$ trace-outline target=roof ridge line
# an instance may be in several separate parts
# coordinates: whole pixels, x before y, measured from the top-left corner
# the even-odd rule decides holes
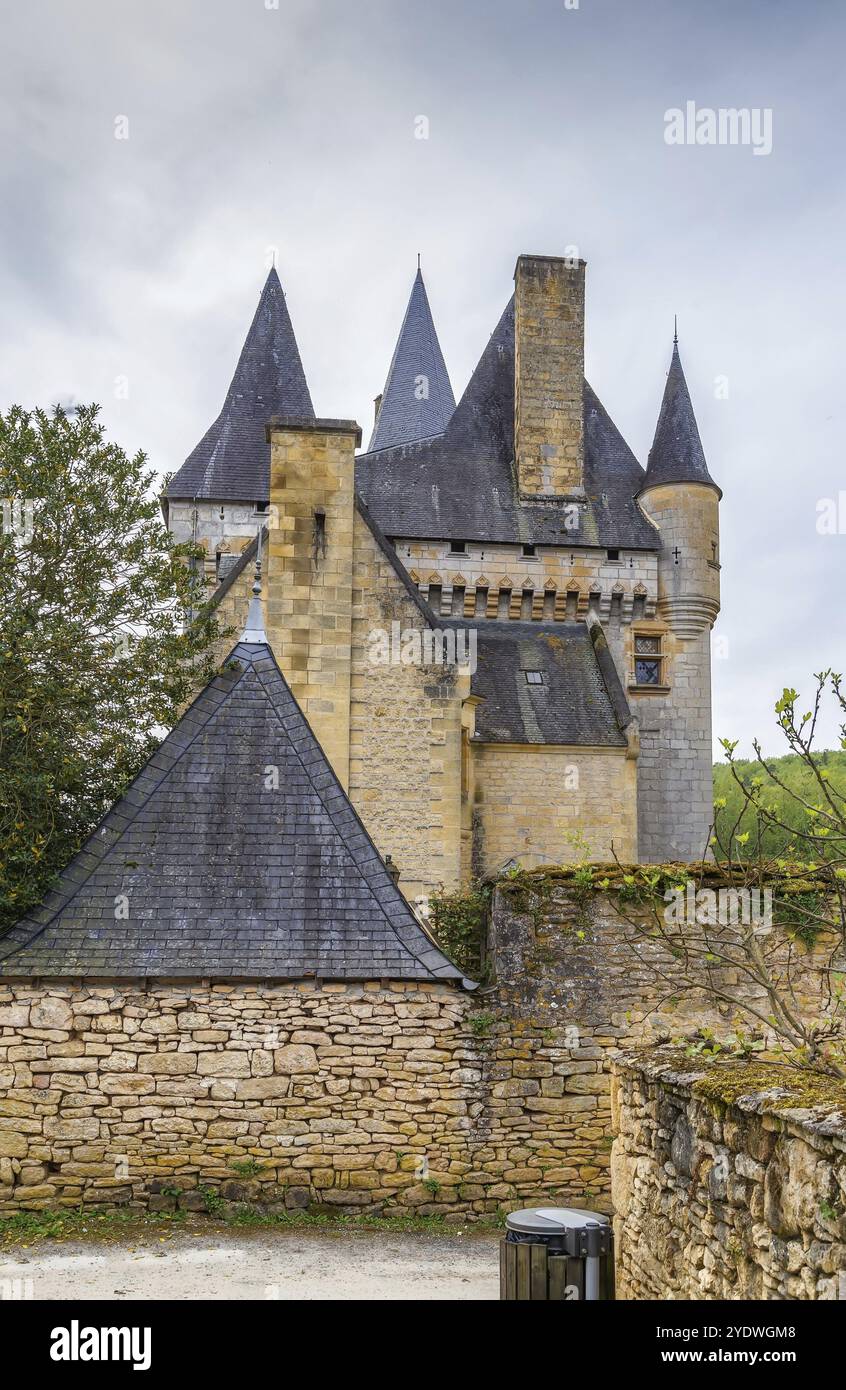
[[[203,689],[170,730],[152,756],[117,798],[58,876],[55,885],[47,890],[48,894],[57,891],[63,877],[80,855],[90,852],[96,854],[97,861],[31,937],[0,956],[0,965],[37,940],[52,923],[57,915],[71,904],[109,853],[118,846],[141,812],[192,746],[196,735],[208,726],[223,707],[222,700],[209,714],[200,727],[174,758],[170,766],[163,771],[143,800],[133,807],[132,815],[114,839],[107,844],[100,839],[94,849],[89,850],[89,846],[101,833],[113,812],[130,794],[138,781],[148,772],[152,760],[159,755],[189,710],[194,711],[212,689],[213,680]],[[23,925],[29,918],[28,912],[0,938],[0,945],[19,925]],[[242,643],[238,642],[224,661],[224,665],[231,660],[233,654]],[[231,689],[236,688],[245,674],[243,669]],[[215,679],[222,678],[219,672]]]
[[[591,608],[588,612],[585,622],[599,672],[609,698],[616,721],[621,732],[625,732],[636,718],[627,699],[617,668],[610,650],[601,620],[595,609]]]
[[[388,560],[422,615],[431,626],[436,627],[438,623],[437,615],[417,589],[395,551],[370,512],[359,493],[355,490],[354,495],[356,508],[376,541],[380,549]]]
[[[294,703],[313,742],[344,801],[345,807],[353,816],[359,829],[364,835],[374,855],[381,865],[390,886],[416,926],[421,929],[407,900],[393,882],[384,864],[384,860],[330,762],[305,713],[301,708],[276,661],[273,651],[268,647],[268,658],[286,693]],[[371,886],[347,841],[347,833],[339,824],[334,812],[326,803],[323,795],[315,785],[310,768],[306,765],[295,742],[289,739],[290,745],[313,791],[342,841],[360,879],[370,890]],[[385,921],[403,949],[433,976],[434,972],[408,943],[404,941],[381,901],[373,894],[374,899]],[[271,687],[264,682],[262,670],[255,669],[258,679],[264,685],[278,719],[283,722]],[[441,949],[433,943],[431,947],[458,970]],[[460,971],[462,984],[467,979]]]

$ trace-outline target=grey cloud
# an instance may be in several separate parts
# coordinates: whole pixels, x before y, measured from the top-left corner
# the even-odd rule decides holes
[[[651,442],[678,311],[686,371],[712,472],[723,487],[723,630],[730,638],[730,657],[715,663],[715,730],[780,749],[770,710],[784,683],[806,684],[810,671],[842,662],[845,537],[816,534],[815,502],[845,487],[841,354],[845,290],[839,261],[845,199],[837,144],[844,122],[841,65],[846,14],[821,0],[796,8],[766,3],[582,0],[576,12],[555,1],[413,0],[283,0],[276,12],[259,0],[192,0],[118,5],[50,0],[28,8],[6,2],[2,19],[7,75],[0,101],[0,402],[100,398],[109,430],[129,448],[144,447],[160,470],[176,468],[217,413],[264,278],[266,247],[275,247],[316,410],[359,419],[368,432],[420,252],[452,384],[459,395],[510,293],[514,261],[520,251],[558,252],[575,243],[588,261],[588,376],[642,461]],[[743,148],[668,147],[663,140],[663,112],[690,99],[702,105],[772,107],[774,148],[766,159]],[[430,139],[413,139],[417,114],[430,117]],[[114,399],[114,377],[129,377],[129,400]],[[114,119],[125,114],[131,139],[114,140]],[[728,401],[713,394],[717,375],[729,378]]]

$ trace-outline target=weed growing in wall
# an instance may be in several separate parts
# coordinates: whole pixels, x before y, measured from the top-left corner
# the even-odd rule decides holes
[[[474,980],[482,980],[484,971],[483,956],[491,887],[474,886],[457,892],[434,895],[429,900],[430,915],[429,922],[438,944],[456,965]]]

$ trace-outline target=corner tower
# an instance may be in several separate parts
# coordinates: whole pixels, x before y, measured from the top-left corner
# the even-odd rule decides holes
[[[644,860],[676,859],[694,862],[705,854],[713,812],[712,767],[710,632],[720,610],[719,509],[721,490],[710,476],[681,362],[676,337],[656,431],[638,501],[660,534],[656,622],[632,629],[630,692],[640,714],[641,742],[638,803],[640,853]]]

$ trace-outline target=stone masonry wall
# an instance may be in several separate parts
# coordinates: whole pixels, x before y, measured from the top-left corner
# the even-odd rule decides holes
[[[836,1299],[846,1296],[846,1085],[803,1076],[794,1070],[740,1061],[702,1063],[673,1050],[663,1048],[620,1056],[615,1063],[613,1181],[618,1268],[617,1297],[645,1300],[684,1299]]]
[[[592,607],[605,625],[632,623],[636,599],[640,599],[644,618],[654,619],[657,599],[657,556],[653,552],[621,550],[619,560],[609,560],[607,550],[578,546],[572,550],[542,545],[534,556],[526,557],[521,544],[466,541],[464,551],[456,554],[449,541],[397,539],[397,551],[413,582],[439,615],[480,619],[521,619],[547,622],[586,617]]]
[[[659,529],[662,547],[659,560],[657,618],[669,627],[662,640],[666,656],[663,672],[669,691],[640,693],[629,684],[630,707],[639,720],[641,744],[638,779],[640,824],[639,851],[642,862],[676,859],[690,862],[704,855],[713,815],[711,676],[710,632],[720,608],[719,507],[717,495],[710,486],[668,484],[649,488],[639,496],[640,504]]]
[[[353,609],[350,696],[349,795],[382,855],[390,853],[400,872],[400,887],[410,900],[425,900],[437,890],[455,891],[461,879],[461,741],[462,701],[469,693],[470,678],[449,664],[373,663],[370,636],[375,630],[392,635],[396,623],[400,634],[427,626],[423,615],[360,514],[356,512],[354,527]]]
[[[610,859],[614,851],[623,862],[637,860],[637,765],[624,748],[547,747],[472,743],[475,787],[474,824],[474,870],[477,876],[497,874],[512,858],[526,868],[546,863]]]
[[[701,1024],[723,1035],[735,1025],[697,996],[673,999],[668,984],[626,948],[617,909],[600,893],[588,903],[554,872],[503,881],[494,894],[488,956],[497,985],[469,993],[447,985],[291,982],[279,984],[0,982],[0,1211],[90,1203],[216,1210],[220,1202],[250,1202],[278,1209],[319,1206],[466,1218],[533,1203],[609,1208],[612,1125],[609,1070],[622,1048],[678,1036]],[[658,945],[648,945],[668,971],[672,966]],[[808,988],[800,968],[795,981],[800,999]]]
[[[640,751],[638,762],[639,855],[641,862],[694,861],[706,855],[713,814],[713,761],[711,719],[710,629],[682,642],[668,632],[664,639],[671,689],[668,694],[634,694],[629,687],[628,698],[640,724]]]
[[[126,982],[117,986],[0,985],[0,1213],[83,1203],[216,1210],[220,1202],[262,1203],[275,1210],[320,1205],[445,1215],[492,1212],[500,1206],[564,1191],[578,1201],[601,1170],[591,1155],[604,1135],[595,1126],[600,1050],[583,1046],[577,1058],[549,1029],[512,1036],[506,1023],[453,987],[307,984],[142,986]]]

